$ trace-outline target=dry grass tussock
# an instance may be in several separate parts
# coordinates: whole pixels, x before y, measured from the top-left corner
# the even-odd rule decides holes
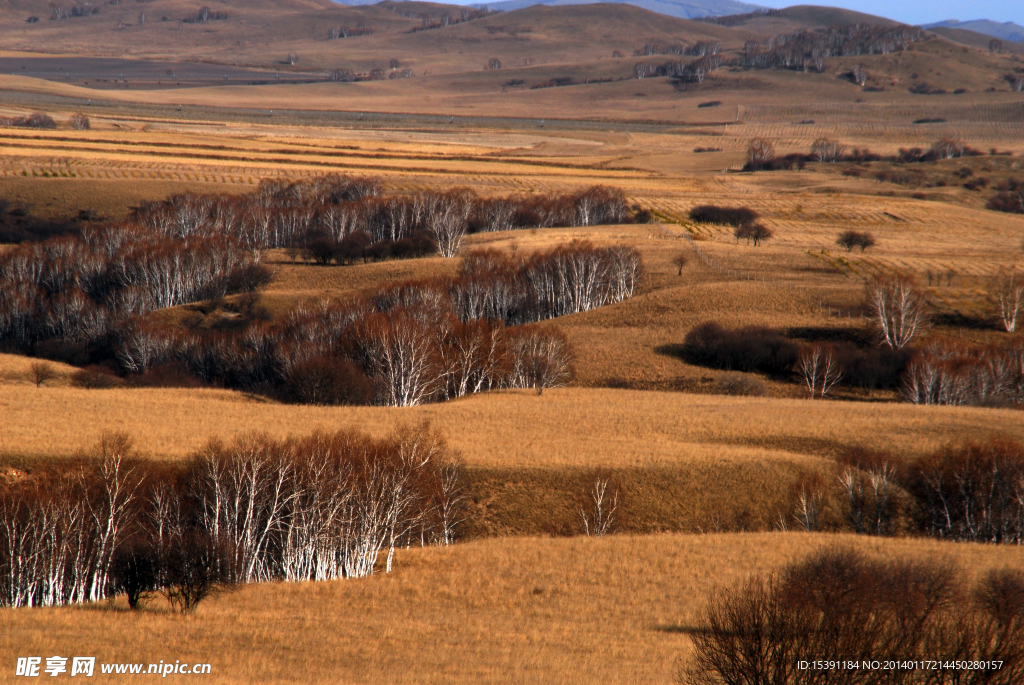
[[[162,659],[212,663],[211,683],[283,682],[472,683],[595,683],[672,682],[677,662],[690,654],[690,639],[685,631],[696,624],[704,599],[713,588],[731,586],[756,573],[770,572],[829,545],[848,545],[874,558],[948,558],[975,576],[1022,562],[1019,548],[844,536],[773,534],[613,536],[603,538],[486,540],[444,548],[414,549],[398,553],[395,572],[356,580],[318,583],[273,583],[254,585],[206,601],[192,617],[173,614],[157,601],[141,612],[129,613],[122,601],[61,609],[0,610],[0,630],[5,635],[4,658],[22,654],[90,654],[102,661],[150,663]]]

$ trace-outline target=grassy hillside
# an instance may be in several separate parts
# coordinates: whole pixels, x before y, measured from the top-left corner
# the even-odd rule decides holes
[[[291,682],[318,683],[508,683],[511,676],[533,683],[670,683],[691,648],[687,630],[694,625],[709,591],[742,582],[751,574],[769,572],[824,547],[846,545],[883,559],[947,559],[978,577],[989,569],[1020,565],[1020,552],[1017,548],[858,537],[791,533],[773,534],[614,536],[598,539],[495,539],[450,547],[398,551],[393,574],[324,583],[273,583],[254,585],[206,601],[192,617],[169,613],[160,599],[140,613],[129,613],[120,602],[58,609],[0,610],[0,629],[8,636],[4,654],[94,654],[99,662],[158,662],[212,663],[212,673],[203,679],[211,683]]]
[[[987,50],[992,37],[967,28],[939,25],[930,27],[929,31],[960,44],[983,50]],[[1008,40],[1003,43],[1001,48],[1003,52],[1018,54],[1024,52],[1024,44]]]
[[[135,6],[104,6],[99,14],[51,21],[40,6],[9,8],[0,29],[5,49],[63,54],[185,60],[203,60],[273,69],[308,71],[347,67],[363,72],[375,67],[387,68],[390,58],[397,58],[417,72],[443,73],[482,70],[490,58],[498,57],[506,67],[523,66],[526,60],[536,64],[589,61],[609,57],[616,48],[628,54],[648,41],[691,43],[698,40],[717,39],[739,48],[750,33],[668,17],[628,5],[605,5],[562,7],[535,6],[460,23],[462,7],[427,3],[394,3],[349,7],[333,3],[243,4],[221,1],[208,5],[212,11],[225,13],[225,18],[203,22],[181,23],[197,11],[189,3],[163,0],[146,6],[147,22],[140,25]],[[329,40],[329,30],[341,26],[351,30],[361,26],[371,34]],[[453,17],[451,26],[416,32],[425,19],[440,21],[441,16]],[[41,21],[29,24],[18,14],[33,12]],[[291,51],[300,59],[293,67],[284,61]]]

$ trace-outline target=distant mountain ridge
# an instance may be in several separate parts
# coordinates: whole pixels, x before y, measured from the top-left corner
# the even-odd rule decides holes
[[[985,19],[960,22],[956,20],[949,20],[921,26],[926,29],[939,28],[949,28],[969,30],[1003,40],[1018,42],[1024,42],[1024,27],[1013,22],[1001,23]]]
[[[539,4],[554,6],[561,6],[582,4],[619,3],[629,4],[664,15],[687,19],[749,13],[764,8],[758,5],[732,0],[502,0],[498,2],[476,2],[471,7],[481,8],[485,6],[492,10],[511,11]],[[338,3],[352,6],[373,4],[381,0],[333,0]]]
[[[501,2],[487,3],[488,9],[510,11],[536,4],[555,6],[620,2],[633,5],[654,12],[683,19],[749,13],[763,8],[757,5],[731,0],[502,0]]]

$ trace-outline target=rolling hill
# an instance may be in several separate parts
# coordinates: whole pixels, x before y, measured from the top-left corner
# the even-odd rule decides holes
[[[1007,41],[1024,42],[1024,27],[1012,22],[1001,23],[985,19],[960,22],[956,20],[949,20],[926,25],[922,27],[930,30],[940,28],[966,30]]]
[[[928,30],[953,42],[982,50],[987,50],[992,37],[975,31],[962,28],[953,28],[945,26],[936,26],[928,29]],[[1003,41],[1002,52],[1013,53],[1024,53],[1024,44],[1011,41]]]
[[[651,11],[670,16],[689,19],[701,17],[711,17],[747,13],[759,10],[759,6],[733,0],[692,0],[688,1],[670,0],[624,0],[629,4]],[[557,6],[588,4],[599,2],[615,2],[619,0],[506,0],[485,5],[493,10],[511,11],[537,4]]]

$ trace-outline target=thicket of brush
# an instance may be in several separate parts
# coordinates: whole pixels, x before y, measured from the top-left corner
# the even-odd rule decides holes
[[[983,442],[969,441],[949,444],[938,450],[913,458],[859,448],[849,450],[840,455],[834,471],[802,474],[792,488],[789,510],[779,514],[778,527],[809,530],[846,530],[875,535],[919,534],[952,541],[998,544],[1021,544],[1024,540],[1024,444],[995,436]]]
[[[760,216],[758,212],[747,207],[727,207],[715,205],[699,205],[689,210],[689,218],[696,222],[731,226],[738,228],[756,223]]]
[[[677,681],[689,685],[764,685],[768,683],[862,685],[945,683],[984,683],[1012,685],[1024,680],[1024,574],[1015,569],[993,570],[972,585],[964,571],[945,562],[908,560],[878,561],[849,550],[836,549],[819,552],[772,575],[753,578],[736,587],[719,591],[709,600],[692,635],[694,651],[689,663],[680,669]]]
[[[376,440],[356,432],[321,433],[280,441],[256,434],[227,445],[213,441],[183,466],[165,466],[133,459],[125,436],[106,436],[97,454],[60,465],[52,464],[18,474],[0,487],[0,606],[42,606],[86,602],[125,593],[133,609],[157,591],[183,612],[191,611],[206,595],[232,584],[273,580],[323,580],[370,575],[381,565],[390,572],[395,547],[451,543],[462,515],[462,475],[442,440],[425,426]]]
[[[816,349],[833,366],[834,384],[853,388],[898,390],[905,401],[920,404],[999,406],[1024,404],[1024,348],[1019,341],[985,346],[969,346],[939,338],[920,347],[907,346],[895,349],[886,345],[858,345],[849,341],[802,344],[789,339],[779,330],[753,326],[730,329],[711,320],[688,331],[678,353],[689,363],[725,370],[764,373],[796,382],[805,382],[803,359]]]
[[[874,153],[867,149],[855,148],[848,149],[837,141],[824,137],[815,140],[809,153],[792,153],[782,156],[775,156],[774,145],[769,141],[762,141],[767,147],[761,155],[752,158],[748,152],[748,159],[744,167],[744,171],[756,171],[803,170],[808,163],[815,162],[863,164],[873,162],[885,162],[895,165],[917,164],[966,157],[982,156],[984,152],[972,148],[957,138],[940,138],[928,148],[900,148],[897,154],[885,156]],[[876,180],[908,184],[910,178],[905,172],[898,170],[882,170],[874,174]],[[989,154],[998,154],[994,149]]]
[[[527,257],[512,258],[498,252],[482,251],[467,254],[457,277],[395,284],[351,301],[302,305],[274,323],[256,322],[239,331],[181,331],[138,322],[121,335],[112,350],[122,371],[136,374],[160,373],[171,367],[208,383],[274,395],[289,401],[321,404],[364,403],[405,406],[499,388],[533,387],[538,391],[566,383],[572,374],[570,353],[564,337],[557,329],[526,324],[595,308],[631,297],[641,273],[640,257],[633,247],[598,248],[587,243],[574,243]]]
[[[7,127],[15,127],[39,129],[56,129],[56,122],[48,115],[42,112],[34,112],[28,115],[17,117],[0,117],[0,126]]]
[[[986,205],[987,208],[1008,213],[1024,213],[1024,181],[1012,178],[998,183],[995,187],[999,192],[988,201]]]
[[[983,346],[967,346],[951,340],[936,340],[920,349],[909,362],[901,380],[901,394],[906,401],[919,404],[994,406],[1013,404],[1024,404],[1024,347],[1020,343],[998,344]]]
[[[777,375],[788,375],[798,359],[799,346],[774,329],[752,326],[729,330],[716,322],[712,321],[697,326],[687,333],[682,350],[683,357],[690,363],[726,370],[767,373]]]

